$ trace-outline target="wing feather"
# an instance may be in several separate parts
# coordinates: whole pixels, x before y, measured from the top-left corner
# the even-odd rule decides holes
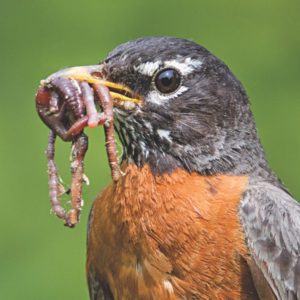
[[[240,208],[240,214],[248,245],[252,255],[257,265],[263,273],[277,298],[283,300],[300,299],[300,258],[299,254],[300,250],[300,204],[287,193],[283,190],[266,182],[262,182],[250,185],[244,195]]]

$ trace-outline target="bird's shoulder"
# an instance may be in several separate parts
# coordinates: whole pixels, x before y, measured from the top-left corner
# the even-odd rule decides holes
[[[246,238],[254,263],[252,271],[257,267],[263,274],[278,299],[300,299],[300,258],[299,254],[300,250],[300,204],[285,191],[279,187],[265,181],[250,182],[241,200],[240,209],[241,222],[244,229]]]

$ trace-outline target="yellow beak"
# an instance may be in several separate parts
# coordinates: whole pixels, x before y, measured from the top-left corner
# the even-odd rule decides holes
[[[102,65],[96,65],[92,66],[85,66],[68,68],[60,71],[50,76],[48,79],[50,81],[53,76],[61,76],[69,79],[73,79],[79,81],[84,81],[91,84],[100,84],[105,86],[109,88],[111,97],[117,101],[127,101],[132,102],[136,104],[140,104],[143,102],[134,93],[131,89],[124,85],[105,80],[101,76]]]

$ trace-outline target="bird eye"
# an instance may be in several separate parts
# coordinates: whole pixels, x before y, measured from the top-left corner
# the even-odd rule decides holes
[[[158,72],[156,75],[154,80],[156,88],[162,93],[167,94],[174,92],[179,86],[181,81],[181,77],[178,71],[174,69],[168,68],[169,69],[164,69]]]

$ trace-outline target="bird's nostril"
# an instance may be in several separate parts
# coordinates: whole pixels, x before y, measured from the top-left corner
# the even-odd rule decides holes
[[[91,76],[97,79],[102,79],[104,74],[102,72],[96,71],[94,72],[93,73],[92,71]]]

